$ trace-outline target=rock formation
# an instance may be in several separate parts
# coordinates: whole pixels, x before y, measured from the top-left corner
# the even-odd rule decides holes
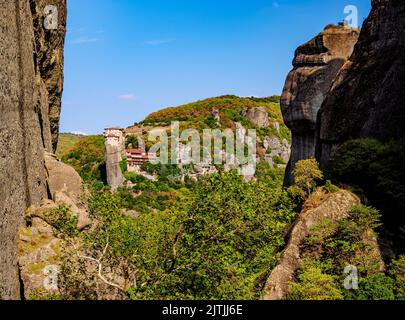
[[[118,128],[107,128],[104,133],[105,139],[105,158],[106,162],[107,182],[110,187],[115,190],[122,185],[125,180],[121,170],[120,163],[123,158],[125,154],[125,141],[124,137],[123,130]]]
[[[276,156],[281,158],[285,164],[286,164],[289,160],[291,152],[291,147],[289,143],[285,138],[281,142],[278,137],[272,136],[274,137],[269,137],[264,139],[263,144],[264,148],[267,152],[266,156],[270,157],[272,159]]]
[[[37,77],[37,85],[41,93],[40,98],[48,100],[42,102],[47,110],[46,115],[42,121],[47,121],[43,126],[50,127],[51,139],[51,150],[56,153],[59,133],[59,122],[61,110],[61,101],[63,88],[64,72],[64,45],[66,30],[66,0],[30,0],[30,6],[32,11],[35,41],[35,63]],[[50,11],[49,14],[56,14],[58,25],[56,29],[49,30],[44,27],[45,8],[49,5],[55,7],[57,12]]]
[[[289,186],[294,182],[291,173],[297,161],[315,157],[316,135],[316,128],[317,114],[336,76],[340,69],[353,52],[353,48],[358,38],[359,31],[344,25],[335,26],[330,24],[317,36],[297,49],[293,63],[294,68],[288,75],[281,99],[281,106],[285,122],[292,132],[292,152],[286,174],[285,185]]]
[[[394,140],[405,140],[405,35],[405,2],[401,0],[373,0],[371,13],[364,23],[358,42],[350,59],[344,66],[338,76],[320,111],[318,124],[319,128],[319,139],[317,149],[317,157],[321,165],[325,169],[332,153],[339,145],[348,140],[361,137],[372,137],[383,141]]]
[[[74,242],[75,240],[66,241],[66,237],[61,236],[52,224],[61,206],[68,208],[69,212],[68,214],[77,219],[76,227],[79,232],[90,226],[91,222],[86,206],[82,198],[83,192],[83,181],[74,169],[56,159],[52,154],[45,154],[45,163],[46,169],[49,174],[48,180],[49,184],[49,189],[52,193],[50,199],[43,199],[40,204],[35,204],[28,208],[24,217],[27,223],[19,229],[18,236],[18,262],[20,278],[23,289],[24,298],[28,298],[33,294],[43,292],[49,294],[58,294],[57,287],[53,290],[44,286],[44,281],[47,276],[47,271],[56,273],[61,270],[61,257],[69,242]]]
[[[287,298],[288,292],[289,282],[294,281],[295,273],[300,266],[303,255],[301,245],[304,239],[310,234],[311,228],[327,220],[335,224],[346,217],[353,206],[360,204],[360,199],[349,191],[343,190],[333,194],[323,195],[322,189],[319,189],[312,197],[322,199],[320,203],[314,208],[308,210],[304,209],[294,226],[289,237],[288,244],[279,263],[270,275],[266,285],[264,299],[267,300],[281,300]],[[374,234],[371,231],[370,234],[365,235],[363,241],[371,246],[371,252],[369,258],[378,263],[379,272],[384,270],[384,263],[382,259],[378,244]],[[312,206],[310,198],[307,203]]]
[[[268,112],[265,107],[258,107],[256,108],[249,108],[242,111],[242,115],[247,118],[253,123],[256,125],[260,128],[264,128],[269,126],[270,125]]]
[[[1,297],[5,299],[20,297],[19,274],[17,264],[17,252],[16,241],[18,228],[24,224],[24,213],[29,206],[48,198],[47,174],[44,165],[44,150],[52,151],[56,144],[62,87],[63,47],[66,19],[66,5],[65,0],[50,1],[42,0],[33,1],[23,0],[8,1],[0,0],[0,7],[0,93],[0,222],[0,283]],[[45,30],[43,22],[45,15],[43,8],[49,3],[58,8],[58,23],[55,30]]]

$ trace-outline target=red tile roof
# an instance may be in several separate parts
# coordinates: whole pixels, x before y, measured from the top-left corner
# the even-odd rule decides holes
[[[126,151],[129,153],[146,153],[146,151],[141,149],[127,149]]]

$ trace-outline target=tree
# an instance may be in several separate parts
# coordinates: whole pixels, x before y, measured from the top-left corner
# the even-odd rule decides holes
[[[323,174],[319,167],[318,162],[314,159],[304,160],[298,161],[293,171],[293,173],[295,184],[290,188],[290,192],[295,196],[305,200],[315,189],[319,180],[323,179]]]
[[[351,300],[395,300],[394,289],[394,280],[383,274],[379,274],[364,278],[360,278],[359,283],[359,290],[354,290],[348,291],[346,295],[346,299]]]
[[[181,283],[178,287],[184,296],[191,296],[197,299],[250,299],[259,298],[268,272],[277,262],[278,253],[284,244],[284,234],[295,217],[290,200],[286,197],[284,192],[269,188],[269,184],[254,181],[247,184],[241,176],[233,171],[229,173],[217,174],[203,178],[194,190],[194,197],[189,207],[186,211],[187,218],[176,245],[176,262],[174,268]]]
[[[303,261],[303,262],[297,276],[298,283],[291,282],[289,285],[289,291],[288,300],[343,300],[343,295],[336,283],[336,277],[323,273],[322,269],[315,261],[307,259]]]
[[[401,255],[398,260],[393,261],[390,272],[390,275],[394,278],[395,282],[395,288],[396,298],[399,300],[405,300],[405,255]]]

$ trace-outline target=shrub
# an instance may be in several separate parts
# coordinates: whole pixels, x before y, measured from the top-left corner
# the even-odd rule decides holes
[[[395,281],[395,290],[396,298],[399,300],[405,300],[405,255],[401,255],[398,260],[394,260],[392,263],[391,267],[390,274],[393,278]]]
[[[70,148],[59,153],[63,162],[73,167],[77,171],[84,181],[90,184],[95,181],[106,182],[106,173],[104,157],[104,136],[85,136],[87,137],[82,137]]]
[[[399,213],[405,211],[405,150],[403,143],[393,141],[388,143],[384,143],[374,139],[359,139],[350,141],[344,144],[336,151],[331,160],[330,168],[327,173],[330,178],[337,182],[347,184],[363,191],[372,205],[381,211],[386,226],[396,233],[398,233],[398,226],[405,225],[405,217]]]
[[[352,290],[345,292],[346,296],[346,299],[351,300],[395,300],[394,287],[394,280],[382,274],[378,274],[380,275],[375,275],[364,278],[359,279],[359,290]]]
[[[333,276],[324,273],[319,265],[312,260],[304,260],[298,273],[297,277],[298,283],[291,282],[289,285],[289,291],[288,300],[343,300],[343,295],[337,284],[337,278]]]
[[[325,188],[328,193],[335,193],[339,191],[340,189],[329,180],[327,180],[325,184]]]
[[[119,164],[120,168],[122,173],[125,174],[128,170],[128,166],[127,159],[125,158],[121,160]]]
[[[323,178],[323,174],[319,167],[318,162],[314,159],[298,161],[293,171],[294,180],[295,184],[290,189],[291,194],[295,197],[302,198],[302,200],[306,199],[315,189],[317,185],[317,182]]]
[[[57,208],[53,210],[46,214],[44,218],[47,222],[60,232],[67,235],[71,237],[77,236],[79,232],[77,228],[78,218],[72,214],[69,207],[65,205],[62,205]]]

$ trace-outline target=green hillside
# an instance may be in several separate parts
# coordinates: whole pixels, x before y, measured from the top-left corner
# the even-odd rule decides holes
[[[56,154],[60,159],[68,150],[72,149],[77,142],[84,138],[85,137],[80,135],[69,133],[61,133],[59,136],[58,145],[56,153]]]
[[[218,127],[213,114],[213,109],[219,112],[221,128],[235,128],[235,122],[240,122],[246,129],[257,129],[259,136],[263,137],[271,135],[281,138],[291,139],[290,132],[284,124],[279,102],[279,96],[263,98],[244,98],[231,95],[210,98],[175,107],[170,107],[150,114],[141,124],[145,126],[166,126],[170,125],[172,121],[181,121],[184,128],[194,128],[198,130],[209,128],[213,129]],[[273,127],[262,129],[258,128],[241,114],[244,109],[256,108],[259,107],[265,107],[269,114],[269,119],[271,123],[280,123],[280,132]]]
[[[61,134],[59,140],[57,155],[63,162],[73,167],[80,175],[86,183],[93,184],[101,186],[106,182],[105,173],[104,148],[104,138],[102,135],[84,136],[69,134]]]

